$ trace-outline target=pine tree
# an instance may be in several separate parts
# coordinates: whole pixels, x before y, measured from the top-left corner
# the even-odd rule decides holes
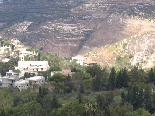
[[[41,57],[39,52],[38,55],[38,61],[40,61],[40,57]]]
[[[123,83],[122,87],[128,87],[129,77],[127,73],[127,71],[126,66],[122,71],[122,77],[123,81],[122,85]]]
[[[55,93],[54,93],[52,97],[52,103],[51,101],[52,107],[52,108],[56,108],[60,107],[60,103],[59,105],[58,100]]]
[[[151,67],[151,69],[149,73],[149,82],[152,83],[155,81],[155,78],[153,69]]]
[[[116,87],[118,88],[122,88],[123,84],[122,71],[120,70],[117,75],[116,80]]]
[[[109,75],[108,88],[110,90],[114,90],[115,88],[115,82],[116,72],[114,66],[111,70],[110,77]]]

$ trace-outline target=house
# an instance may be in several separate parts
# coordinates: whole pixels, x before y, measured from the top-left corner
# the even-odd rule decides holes
[[[96,62],[89,58],[81,56],[75,56],[77,57],[72,57],[72,60],[76,60],[77,63],[81,65],[85,65],[85,66],[97,64]]]
[[[18,73],[15,73],[11,70],[8,71],[10,72],[6,72],[6,76],[4,76],[0,79],[2,79],[2,87],[5,87],[14,86],[15,82],[19,80]]]
[[[44,84],[45,82],[45,78],[42,76],[35,76],[33,77],[27,78],[27,80],[32,82],[32,84],[36,84],[40,86]]]
[[[34,56],[38,54],[34,52],[36,51],[33,52],[29,51],[24,50],[26,51],[21,51],[20,50],[19,55],[28,56],[26,55],[30,56]]]
[[[83,64],[85,57],[79,55],[71,58],[73,59],[71,60],[76,60],[77,63],[81,65],[84,65],[84,62]]]
[[[51,76],[52,76],[56,73],[60,73],[64,75],[68,76],[68,75],[72,77],[73,72],[70,71],[72,70],[64,70],[60,71],[53,71],[51,72]]]
[[[38,55],[34,50],[33,52],[29,51],[20,51],[19,54],[19,61],[24,61],[24,57],[27,56],[37,56]]]
[[[52,76],[57,73],[61,73],[61,71],[53,71],[51,72],[51,76]]]
[[[18,61],[18,67],[15,69],[20,69],[18,70],[32,73],[44,72],[49,69],[48,61]]]
[[[13,49],[9,46],[4,46],[0,47],[0,54],[8,53]]]
[[[68,75],[72,77],[72,74],[71,70],[62,70],[62,74],[68,76]]]
[[[28,88],[29,86],[30,88],[29,81],[27,80],[20,79],[19,81],[16,81],[14,86],[20,90],[18,91],[21,91]]]
[[[32,85],[37,84],[39,86],[40,86],[44,85],[45,81],[45,78],[42,76],[33,76],[35,77],[26,78],[25,80],[21,79],[18,81],[16,81],[14,86],[18,88],[20,92],[21,91],[23,90],[26,89],[31,86],[32,83]]]

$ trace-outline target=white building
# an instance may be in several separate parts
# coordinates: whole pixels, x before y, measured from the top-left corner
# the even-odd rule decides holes
[[[77,63],[81,65],[90,66],[91,65],[98,64],[96,62],[89,58],[81,56],[75,56],[77,57],[72,57],[72,60],[76,60]]]
[[[16,87],[21,91],[25,89],[26,89],[31,86],[30,83],[33,85],[36,84],[40,86],[44,85],[45,81],[45,78],[42,76],[33,76],[35,77],[31,77],[24,80],[22,79],[18,81],[15,82],[15,87]]]
[[[80,56],[79,56],[72,57],[72,60],[76,60],[77,63],[81,65],[85,65],[84,64],[85,57]]]
[[[34,50],[34,52],[28,51],[24,50],[26,51],[21,51],[20,50],[19,55],[23,55],[26,56],[27,55],[32,56],[37,55]]]
[[[33,73],[44,72],[49,69],[48,61],[18,61],[18,65],[17,69],[19,69],[21,71]]]

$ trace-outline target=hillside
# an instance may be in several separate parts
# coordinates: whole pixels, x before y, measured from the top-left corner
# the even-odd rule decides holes
[[[135,31],[131,27],[136,22],[128,23],[128,20],[130,20],[134,17],[142,17],[146,19],[152,19],[154,16],[154,11],[155,9],[153,0],[142,0],[140,4],[138,0],[132,0],[128,1],[124,0],[108,0],[104,1],[94,0],[80,0],[76,1],[68,0],[64,1],[58,0],[59,1],[51,0],[45,1],[34,0],[30,1],[26,0],[20,1],[16,0],[12,0],[12,2],[8,2],[6,1],[2,4],[0,4],[0,17],[0,36],[10,39],[17,38],[25,44],[44,51],[46,52],[50,52],[53,54],[59,55],[60,57],[73,56],[80,54],[86,53],[108,44],[112,44],[125,38],[138,34],[141,28],[135,28]]]
[[[124,28],[123,32],[126,33],[132,33],[132,35],[131,36],[124,39],[111,45],[107,45],[84,55],[91,58],[103,66],[115,66],[120,68],[125,67],[131,68],[131,65],[136,65],[140,67],[140,68],[147,69],[152,68],[155,64],[154,65],[155,57],[155,47],[154,49],[155,43],[155,38],[154,40],[155,34],[155,23],[153,20],[141,19],[134,18],[132,19],[127,19],[126,24],[126,28]]]

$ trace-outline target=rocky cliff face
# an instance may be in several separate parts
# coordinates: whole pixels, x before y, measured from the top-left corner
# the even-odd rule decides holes
[[[135,17],[147,18],[152,19],[153,15],[155,9],[153,0],[144,0],[140,2],[140,4],[138,0],[132,0],[128,1],[124,0],[102,0],[104,1],[96,0],[83,0],[73,1],[69,0],[63,1],[56,1],[48,2],[46,1],[42,2],[36,1],[28,2],[25,0],[19,4],[19,2],[5,3],[0,5],[1,10],[0,12],[1,16],[0,23],[0,36],[11,39],[13,38],[17,38],[25,44],[42,50],[46,52],[50,52],[58,55],[61,57],[70,56],[74,56],[78,54],[83,54],[96,49],[100,47],[108,44],[112,44],[125,38],[126,38],[143,33],[150,32],[145,27],[148,23],[138,24],[139,21]],[[135,21],[136,21],[138,26],[136,26]],[[145,31],[140,29],[145,28]]]

